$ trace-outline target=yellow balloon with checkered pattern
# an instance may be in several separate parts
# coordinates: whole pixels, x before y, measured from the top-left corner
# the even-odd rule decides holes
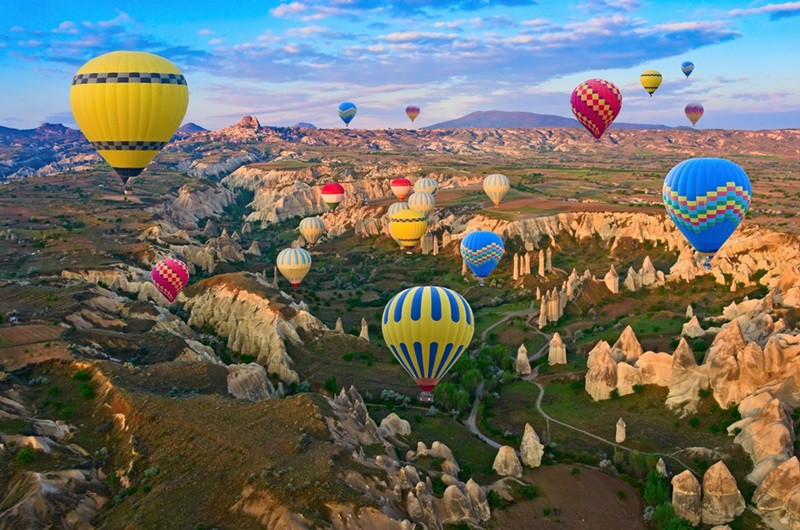
[[[115,51],[93,58],[81,67],[74,76],[70,92],[70,102],[73,115],[79,128],[100,154],[118,174],[127,189],[127,179],[141,173],[175,133],[185,115],[189,96],[186,81],[180,70],[173,63],[162,57],[147,52]]]
[[[658,71],[652,70],[648,70],[643,72],[640,76],[640,81],[642,85],[645,89],[650,95],[652,98],[653,93],[659,88],[662,82],[662,75]]]
[[[428,224],[424,214],[416,210],[409,209],[395,213],[389,222],[390,235],[404,248],[411,248],[415,246],[426,233]]]

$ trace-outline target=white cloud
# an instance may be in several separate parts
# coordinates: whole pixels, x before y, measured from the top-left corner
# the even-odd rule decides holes
[[[452,40],[457,38],[457,34],[448,34],[436,32],[412,31],[402,31],[400,32],[395,32],[382,37],[384,40],[392,42],[408,42],[420,40]]]
[[[800,2],[787,2],[780,4],[767,4],[761,7],[745,9],[734,9],[729,12],[729,16],[744,16],[758,14],[769,14],[771,19],[780,18],[797,15],[800,15]]]
[[[538,19],[526,20],[521,23],[522,26],[531,27],[542,27],[550,25],[550,20],[543,18],[536,18]]]
[[[23,47],[29,47],[34,48],[43,46],[43,42],[39,40],[29,39],[31,40],[23,41],[19,41],[17,42],[18,46]]]
[[[57,28],[52,30],[53,33],[62,34],[78,34],[79,32],[75,23],[71,21],[62,21]]]
[[[284,51],[288,53],[295,54],[299,53],[301,51],[299,46],[295,44],[288,44],[283,47]]]
[[[328,33],[329,31],[328,27],[318,26],[304,26],[306,27],[295,28],[291,28],[286,31],[286,34],[292,36],[306,36],[311,35]]]
[[[288,4],[281,4],[275,8],[269,11],[274,16],[280,18],[287,18],[300,13],[306,11],[307,7],[306,5],[300,2],[295,1]]]
[[[578,8],[589,11],[599,11],[612,10],[626,12],[631,12],[641,7],[641,3],[637,0],[589,0],[584,3],[578,5]]]
[[[215,33],[213,30],[206,28],[202,28],[204,29],[201,29],[196,33],[200,36],[207,36],[211,35]]]
[[[220,38],[215,38],[210,40],[209,39],[209,44],[213,46],[217,46],[222,44],[224,41],[224,39]]]
[[[25,28],[20,26],[12,26],[9,30],[9,31],[18,33],[26,31],[25,30]]]

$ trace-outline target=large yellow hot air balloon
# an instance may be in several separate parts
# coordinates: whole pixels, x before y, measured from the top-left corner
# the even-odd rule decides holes
[[[426,233],[428,224],[424,214],[415,210],[408,209],[399,211],[392,216],[389,222],[390,233],[395,240],[404,248],[409,249],[414,247]]]
[[[658,89],[662,82],[662,75],[658,71],[652,70],[648,70],[643,72],[640,76],[640,81],[642,85],[645,89],[650,95],[652,98],[653,93]]]
[[[394,356],[422,390],[421,400],[429,402],[432,398],[430,393],[467,348],[474,333],[474,320],[472,310],[464,298],[458,293],[446,288],[433,286],[420,286],[407,289],[394,296],[385,307],[382,319],[382,331],[385,342]]]
[[[491,174],[484,178],[483,187],[485,192],[493,202],[495,206],[499,205],[502,199],[510,189],[510,184],[509,180],[505,175],[499,174]]]
[[[130,51],[115,51],[93,58],[81,67],[74,76],[70,93],[71,108],[78,127],[120,177],[128,193],[130,189],[127,184],[129,178],[140,174],[170,139],[180,125],[187,109],[189,93],[186,81],[180,70],[168,60],[150,53]]]
[[[301,248],[288,248],[281,251],[277,257],[277,266],[282,275],[289,281],[293,288],[296,288],[307,274],[311,266],[311,256],[307,251]]]
[[[316,217],[307,217],[301,220],[299,226],[299,230],[304,239],[312,246],[324,235],[326,234],[326,228],[323,221],[320,217],[314,216]]]

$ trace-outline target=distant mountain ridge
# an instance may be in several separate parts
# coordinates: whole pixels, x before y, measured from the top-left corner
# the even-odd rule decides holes
[[[423,129],[489,128],[526,128],[563,127],[578,128],[582,126],[576,119],[556,115],[542,114],[518,111],[520,112],[498,111],[476,111],[459,118],[423,127]],[[660,124],[648,124],[618,123],[614,122],[610,128],[625,129],[673,129],[685,127],[671,127]]]
[[[178,133],[187,134],[192,134],[200,132],[205,132],[209,130],[193,122],[187,122],[179,127],[177,131]]]

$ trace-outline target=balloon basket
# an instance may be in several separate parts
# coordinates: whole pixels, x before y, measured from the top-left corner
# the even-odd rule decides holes
[[[699,252],[700,256],[704,257],[703,258],[702,265],[705,270],[711,270],[712,266],[711,262],[714,255],[713,253],[707,253]]]
[[[434,402],[434,397],[432,393],[426,391],[422,391],[419,396],[418,399],[420,403],[431,404],[435,403]]]
[[[481,286],[483,286],[485,285],[484,280],[483,278],[479,278],[478,280],[478,284]]]

